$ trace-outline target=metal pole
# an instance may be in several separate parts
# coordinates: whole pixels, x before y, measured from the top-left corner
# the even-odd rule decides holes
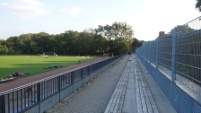
[[[175,70],[176,60],[176,45],[177,31],[176,32],[177,28],[175,27],[172,32],[172,62],[171,66],[172,66],[171,70],[172,70],[171,80],[171,84],[170,93],[171,103],[173,103],[174,95],[173,97],[174,93],[174,89],[173,85],[174,87],[175,75],[176,73],[175,72],[176,68]]]
[[[40,113],[41,109],[40,108],[40,99],[41,101],[40,97],[41,98],[42,95],[43,97],[44,92],[41,96],[40,94],[41,94],[40,85],[40,83],[37,83],[37,102],[39,107],[38,108],[38,112]]]
[[[0,113],[5,113],[5,97],[6,96],[2,95],[0,97]]]
[[[57,85],[59,96],[59,103],[61,100],[61,77],[64,75],[61,75],[57,77],[57,80],[58,84],[57,82],[58,87]],[[55,83],[55,85],[56,85],[56,84]]]
[[[40,83],[37,83],[37,102],[40,102],[40,96],[43,96],[41,95],[40,94],[40,90],[41,92],[40,87]]]
[[[176,41],[177,35],[176,31],[177,33],[177,28],[175,28],[172,33],[172,73],[171,80],[173,84],[176,76],[175,73],[176,67],[175,69],[176,61]]]
[[[159,39],[157,37],[156,42],[156,69],[158,69],[158,68],[159,62],[158,64],[159,59],[158,61],[159,55]]]

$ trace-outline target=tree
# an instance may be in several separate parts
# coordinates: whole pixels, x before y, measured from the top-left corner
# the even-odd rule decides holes
[[[134,31],[133,33],[132,27],[125,22],[114,22],[111,26],[109,25],[104,25],[106,26],[99,25],[97,29],[94,30],[96,35],[100,35],[104,37],[109,40],[108,45],[110,45],[106,48],[109,48],[109,51],[116,54],[126,53],[131,50],[131,45],[133,41],[132,38],[133,40]],[[91,31],[93,32],[92,29]],[[122,46],[123,45],[125,46]],[[124,48],[121,48],[122,47]]]
[[[114,41],[114,39],[123,38],[127,40],[131,41],[131,40],[133,37],[134,33],[131,26],[129,25],[125,22],[114,22],[111,26],[109,25],[104,25],[106,26],[99,25],[97,29],[95,29],[95,31],[97,35],[101,35],[105,37],[109,40],[113,39]]]
[[[30,52],[29,54],[38,54],[39,52],[39,50],[37,42],[33,41],[30,41],[29,45],[30,47],[29,46]]]
[[[21,54],[31,54],[32,52],[30,49],[30,43],[32,39],[31,38],[33,34],[29,33],[30,34],[23,34],[18,37],[19,38],[18,49],[22,50],[21,51]]]
[[[94,41],[94,34],[84,31],[79,33],[79,37],[78,42],[80,46],[79,47],[80,53],[83,54],[92,54],[95,50],[96,49],[95,46],[92,46]]]
[[[78,54],[79,52],[79,45],[78,40],[79,36],[79,32],[71,30],[66,31],[63,35],[64,35],[64,36],[61,41],[60,43],[62,44],[59,44],[63,46],[62,47],[61,49],[64,51],[62,51],[63,53],[72,54]]]
[[[7,54],[8,53],[8,49],[6,45],[5,45],[3,40],[0,40],[0,54]]]
[[[135,51],[136,49],[141,46],[144,41],[143,40],[139,40],[136,38],[133,39],[132,48],[135,53]]]
[[[201,13],[201,0],[197,0],[197,4],[196,2],[195,6]]]
[[[101,54],[107,52],[108,52],[107,45],[108,40],[100,35],[94,35],[94,38],[91,45],[94,49],[95,51],[92,53],[96,53]]]
[[[10,37],[10,38],[6,40],[6,45],[8,48],[10,54],[20,54],[21,52],[21,50],[19,48],[19,38],[16,36],[12,37]]]
[[[0,53],[17,54],[41,54],[44,52],[51,52],[51,51],[55,52],[59,54],[72,54],[77,55],[100,54],[98,55],[105,53],[115,53],[115,55],[123,53],[127,53],[131,51],[132,47],[133,37],[133,32],[132,27],[125,22],[114,22],[111,26],[109,25],[102,26],[100,24],[97,29],[88,29],[82,32],[75,31],[71,30],[69,30],[64,33],[59,34],[55,35],[48,35],[50,34],[43,32],[37,33],[31,34],[33,33],[23,34],[19,36],[11,37],[6,40],[3,45],[1,43],[0,48]]]
[[[122,38],[118,38],[120,39],[115,40],[116,42],[118,53],[118,54],[129,53],[131,48],[130,47],[130,43],[128,43],[126,39]]]
[[[191,28],[187,25],[178,25],[176,26],[177,32],[177,34],[181,35],[184,34],[194,31],[195,30]],[[172,33],[174,28],[171,30],[171,34]]]

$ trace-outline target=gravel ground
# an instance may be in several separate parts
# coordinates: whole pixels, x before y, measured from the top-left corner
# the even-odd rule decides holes
[[[120,77],[121,76],[127,61],[128,61],[129,57],[128,55],[127,55],[120,60],[111,67],[103,72],[96,78],[92,80],[88,83],[84,85],[78,90],[74,92],[69,96],[62,101],[58,103],[47,111],[46,113],[102,113],[104,112],[111,97],[115,89]]]

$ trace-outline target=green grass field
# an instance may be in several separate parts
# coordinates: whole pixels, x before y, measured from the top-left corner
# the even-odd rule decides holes
[[[42,56],[0,56],[0,78],[4,78],[12,74],[12,73],[19,72],[26,73],[30,73],[30,75],[32,75],[49,71],[54,69],[56,68],[50,69],[43,69],[47,67],[61,65],[62,67],[66,67],[68,66],[77,64],[80,59],[82,61],[80,62],[85,62],[97,59],[97,57],[88,57],[90,58],[85,57],[67,56],[60,56],[54,57],[56,56],[50,56],[47,58],[46,58]]]

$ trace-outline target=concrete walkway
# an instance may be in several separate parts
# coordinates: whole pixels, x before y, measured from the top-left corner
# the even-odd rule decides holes
[[[46,112],[49,113],[104,113],[102,112],[109,113],[176,113],[175,109],[171,106],[167,99],[160,89],[151,77],[145,68],[138,59],[136,55],[127,56],[127,55],[110,68],[91,81],[62,101],[57,104]]]
[[[129,56],[126,56],[120,60],[107,70],[99,75],[94,79],[87,84],[83,86],[77,91],[76,91],[62,101],[57,104],[47,111],[47,113],[102,113],[104,112],[111,97],[114,91],[123,71],[128,60]]]
[[[158,110],[154,101],[151,93],[149,87],[144,79],[143,75],[144,75],[143,71],[139,65],[138,66],[137,57],[134,55],[132,55],[131,62],[132,62],[130,68],[130,73],[128,73],[129,77],[129,81],[127,83],[127,87],[126,94],[123,106],[122,112],[131,113],[158,113]]]
[[[176,113],[175,109],[173,108],[165,96],[152,78],[149,74],[145,67],[143,66],[139,60],[136,55],[132,55],[131,58],[131,63],[129,76],[127,84],[126,94],[124,100],[123,107],[121,112],[124,113]]]
[[[138,67],[142,68],[140,69],[142,72],[142,76],[148,87],[150,91],[154,102],[156,106],[158,112],[161,113],[177,113],[176,111],[170,103],[166,97],[163,93],[159,86],[157,84],[148,72],[144,65],[141,62],[134,54],[134,57],[136,57],[137,67]],[[146,111],[145,113],[147,113]],[[150,113],[149,111],[148,113]]]

